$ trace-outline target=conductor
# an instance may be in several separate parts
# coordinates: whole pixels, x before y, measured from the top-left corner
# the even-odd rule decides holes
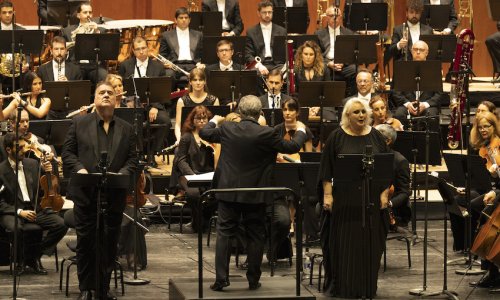
[[[278,133],[269,127],[260,126],[257,121],[260,115],[262,106],[260,100],[255,96],[249,95],[242,98],[238,106],[241,117],[241,122],[223,122],[224,118],[220,116],[214,116],[210,121],[200,132],[200,137],[204,140],[211,143],[220,143],[222,151],[213,179],[213,187],[218,188],[268,187],[270,184],[277,153],[284,153],[289,154],[298,152],[306,139],[305,125],[298,121],[296,131],[291,141],[287,141],[280,137]],[[265,213],[266,201],[272,201],[263,193],[225,193],[217,195],[218,209],[216,252],[215,264],[216,270],[216,282],[209,287],[216,292],[230,285],[228,272],[229,268],[228,251],[230,238],[235,235],[240,219],[246,231],[248,258],[248,268],[246,274],[250,290],[257,290],[260,286],[261,266],[265,236]]]

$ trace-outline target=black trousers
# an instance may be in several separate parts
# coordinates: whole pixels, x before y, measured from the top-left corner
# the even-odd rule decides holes
[[[82,205],[75,202],[74,210],[75,226],[77,237],[77,267],[78,271],[79,287],[81,291],[88,290],[96,290],[95,282],[96,268],[96,242],[96,227],[97,223],[96,202],[94,202],[90,205]],[[111,276],[111,272],[113,271],[117,254],[117,247],[125,202],[109,210],[101,217],[100,250],[100,265],[98,266],[102,279],[101,284],[101,288],[105,291],[109,290],[109,284]]]
[[[496,74],[500,73],[500,32],[496,32],[486,38],[485,43],[493,63],[493,69]]]
[[[265,229],[265,204],[250,204],[220,201],[219,200],[218,205],[217,235],[215,265],[216,269],[216,281],[222,282],[228,280],[229,276],[229,268],[230,238],[240,232],[238,229],[240,221],[244,228],[246,243],[247,241],[247,249],[248,267],[246,275],[249,284],[253,285],[259,282],[261,275],[261,270],[260,268],[262,261],[266,230]]]
[[[158,110],[157,118],[150,124],[165,124],[167,127],[152,128],[150,129],[151,139],[152,137],[151,145],[151,149],[154,153],[158,152],[162,150],[163,142],[171,126],[171,122],[168,111],[162,110]],[[149,118],[149,109],[146,113],[145,118]]]
[[[274,200],[274,216],[272,213],[273,205],[271,204],[266,205],[266,209],[267,223],[266,221],[267,234],[270,247],[269,246],[270,254],[273,256],[267,258],[275,260],[277,254],[277,250],[285,239],[287,238],[289,234],[291,221],[289,207],[288,202],[285,198],[281,198]],[[272,219],[272,231],[269,225]]]

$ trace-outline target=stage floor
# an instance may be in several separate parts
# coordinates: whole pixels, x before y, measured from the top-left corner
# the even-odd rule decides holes
[[[192,278],[193,288],[197,290],[197,235],[190,233],[190,229],[185,229],[184,234],[179,234],[179,225],[172,225],[172,230],[168,231],[164,225],[151,225],[151,232],[146,235],[148,251],[148,265],[147,269],[139,273],[139,277],[150,279],[152,283],[142,286],[125,285],[125,296],[120,296],[117,289],[118,299],[169,299],[169,279]],[[412,269],[408,268],[405,243],[393,240],[388,242],[387,259],[387,271],[380,270],[378,286],[377,299],[414,299],[419,298],[408,294],[409,290],[421,287],[423,282],[423,242],[411,247]],[[30,274],[22,275],[19,283],[18,296],[27,299],[67,299],[63,292],[59,291],[59,275],[55,272],[54,258],[44,256],[41,260],[50,273],[46,276],[38,276]],[[429,243],[428,252],[428,259],[427,290],[441,290],[443,281],[443,230],[441,221],[430,221],[429,226],[429,238],[436,240]],[[448,289],[457,291],[459,299],[465,299],[472,289],[467,285],[471,281],[478,280],[480,276],[469,276],[465,278],[454,273],[455,269],[463,269],[463,265],[449,266]],[[214,256],[215,236],[212,236],[211,246],[206,248],[206,235],[204,235],[203,255],[204,259],[204,275],[206,279],[214,278]],[[8,266],[0,267],[0,299],[8,299],[12,293],[12,278],[9,274]],[[70,271],[69,299],[76,299],[79,292],[75,266]],[[295,264],[291,267],[284,261],[279,263],[275,276],[284,276],[293,278],[295,271]],[[76,238],[72,230],[59,245],[59,259],[72,255],[65,245],[66,241]],[[488,290],[482,289],[476,289],[468,299],[492,299],[499,296],[488,294]],[[303,288],[307,288],[319,299],[330,299],[317,292],[317,287],[308,287],[308,279],[303,281]],[[271,272],[264,257],[262,283],[264,287]],[[240,276],[244,278],[245,271],[236,268],[233,257],[231,264],[231,276]],[[454,254],[451,249],[452,239],[450,230],[448,235],[449,249],[449,259],[461,258],[462,254]],[[423,222],[417,222],[418,236],[423,237]],[[133,272],[126,272],[126,277],[132,276]],[[320,252],[320,250],[312,248],[311,252]],[[230,293],[230,288],[223,293]]]

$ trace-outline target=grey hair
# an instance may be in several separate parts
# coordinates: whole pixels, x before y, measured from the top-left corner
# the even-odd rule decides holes
[[[391,141],[389,145],[393,145],[397,138],[397,133],[395,129],[391,126],[388,124],[380,124],[376,126],[375,125],[375,129],[379,131],[385,138],[386,140],[390,139]]]
[[[361,104],[366,111],[367,113],[367,117],[365,120],[365,125],[368,125],[372,123],[372,110],[369,106],[368,101],[358,98],[355,97],[347,101],[342,112],[342,115],[340,123],[341,126],[345,126],[350,127],[350,125],[348,115],[351,111],[352,107],[355,103],[357,103]]]
[[[257,121],[259,118],[261,112],[262,106],[261,102],[259,98],[253,95],[249,95],[242,97],[239,103],[238,108],[240,115],[244,118],[251,118]]]

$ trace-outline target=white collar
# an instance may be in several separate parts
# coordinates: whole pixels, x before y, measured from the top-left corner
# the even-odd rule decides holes
[[[262,23],[260,23],[261,29],[265,30],[269,29],[270,31],[272,28],[272,22],[270,22],[270,23],[266,25]]]

